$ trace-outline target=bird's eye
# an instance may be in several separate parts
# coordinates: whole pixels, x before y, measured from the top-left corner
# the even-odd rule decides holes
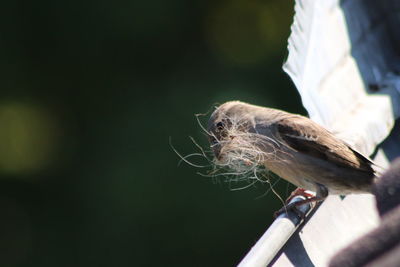
[[[216,125],[216,128],[220,131],[224,128],[224,124],[222,122],[218,122]]]

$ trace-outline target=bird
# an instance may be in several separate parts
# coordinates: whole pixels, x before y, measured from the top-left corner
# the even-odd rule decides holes
[[[296,186],[302,191],[308,190],[315,192],[315,196],[309,197],[303,201],[296,203],[297,206],[305,203],[323,201],[329,194],[342,195],[370,193],[377,174],[373,168],[374,163],[319,124],[306,117],[276,109],[258,106],[238,101],[229,101],[217,107],[209,119],[207,129],[211,149],[214,155],[215,165],[241,172],[260,167],[272,172]]]

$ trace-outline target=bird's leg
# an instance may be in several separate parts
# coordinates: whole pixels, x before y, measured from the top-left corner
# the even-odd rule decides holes
[[[315,196],[311,194],[306,192],[307,191],[301,188],[298,188],[294,191],[292,193],[286,202],[287,204],[275,213],[274,216],[275,218],[281,214],[290,210],[291,210],[297,213],[300,217],[304,217],[304,214],[299,214],[298,210],[295,208],[304,204],[322,201],[328,196],[328,189],[324,186],[320,184],[315,184],[317,189],[316,191],[317,191]],[[305,197],[306,199],[291,203],[289,203],[290,200],[297,195],[300,195]]]
[[[298,196],[302,196],[306,198],[306,199],[314,197],[315,195],[311,193],[306,191],[305,189],[301,188],[296,188],[290,195],[285,202],[285,204],[288,204],[294,197]]]

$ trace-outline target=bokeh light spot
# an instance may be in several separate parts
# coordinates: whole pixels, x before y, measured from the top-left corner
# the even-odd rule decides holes
[[[49,114],[39,107],[33,105],[20,103],[4,103],[0,105],[0,172],[12,174],[28,174],[31,172],[43,169],[51,163],[56,145],[57,138],[55,123]]]
[[[258,63],[267,59],[271,54],[282,50],[286,45],[287,36],[284,35],[286,29],[288,29],[291,21],[291,17],[282,14],[288,14],[287,7],[284,3],[279,4],[280,0],[265,1],[251,0],[234,0],[230,1],[225,1],[211,12],[207,18],[206,23],[206,34],[209,41],[210,45],[225,62],[236,65],[250,65]]]

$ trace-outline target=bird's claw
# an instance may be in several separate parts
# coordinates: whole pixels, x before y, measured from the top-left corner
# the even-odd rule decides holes
[[[306,190],[302,188],[297,188],[297,189],[293,191],[289,197],[285,202],[285,206],[280,209],[274,213],[274,217],[275,219],[280,215],[284,213],[288,214],[288,211],[291,211],[295,213],[299,217],[303,220],[305,218],[305,214],[300,210],[299,211],[298,207],[304,204],[316,205],[315,204],[316,202],[320,200],[317,196],[313,194]],[[304,199],[299,201],[294,202],[290,202],[297,196],[301,196],[305,198]]]

